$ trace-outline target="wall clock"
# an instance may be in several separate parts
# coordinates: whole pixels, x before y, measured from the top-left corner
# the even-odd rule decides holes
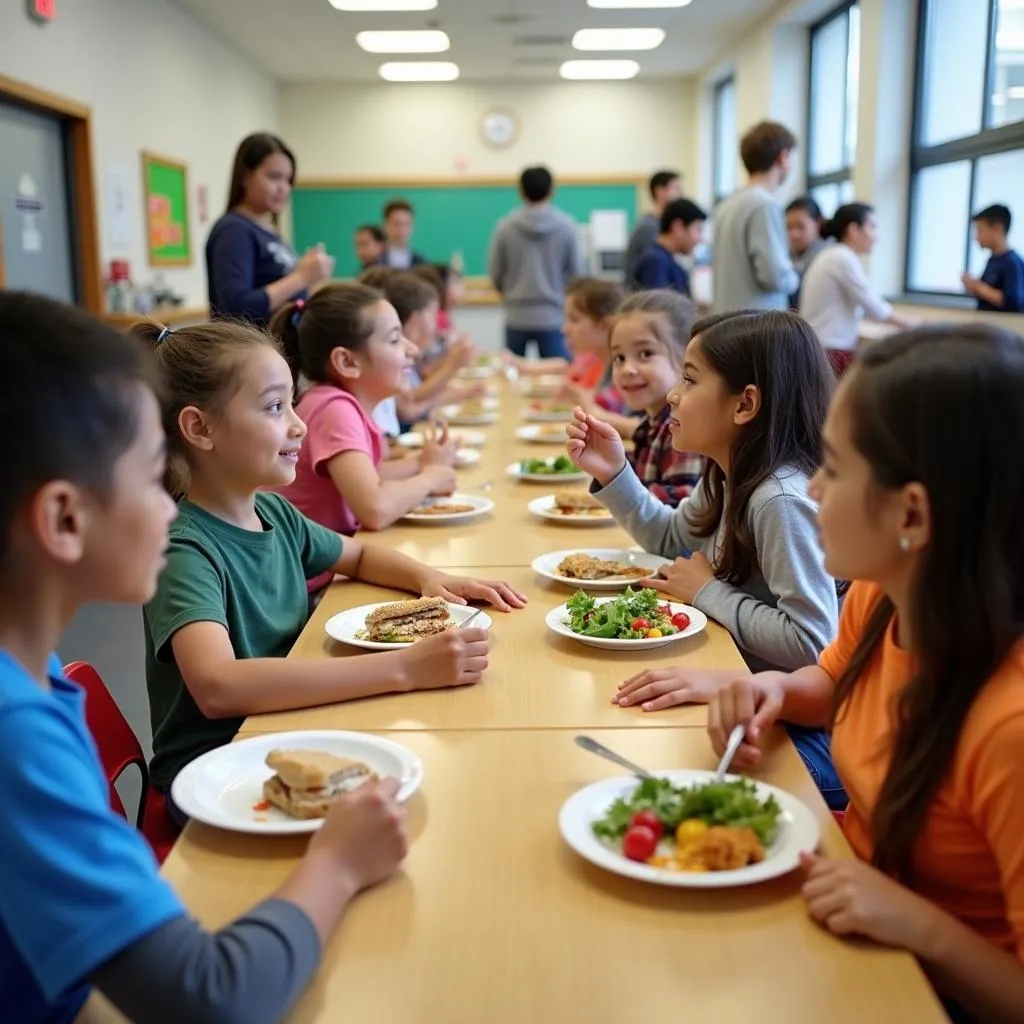
[[[488,110],[483,116],[481,124],[481,134],[484,142],[491,148],[502,149],[510,146],[518,139],[520,127],[518,115],[510,109],[496,107]]]

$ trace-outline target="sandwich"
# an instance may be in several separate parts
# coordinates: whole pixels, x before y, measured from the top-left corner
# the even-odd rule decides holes
[[[424,597],[417,599],[386,604],[374,610],[366,617],[365,624],[367,638],[374,642],[397,643],[408,643],[449,630],[454,627],[447,604],[442,597]]]
[[[614,561],[600,559],[585,553],[574,553],[563,558],[556,569],[559,574],[567,578],[593,581],[615,577],[634,578],[649,577],[653,571]]]
[[[555,510],[563,514],[576,515],[608,515],[607,511],[593,495],[585,491],[561,489],[554,494]]]
[[[263,795],[267,801],[297,819],[323,818],[338,797],[377,777],[376,773],[363,762],[316,750],[290,750],[274,749],[267,755],[265,763],[277,773],[264,782]]]

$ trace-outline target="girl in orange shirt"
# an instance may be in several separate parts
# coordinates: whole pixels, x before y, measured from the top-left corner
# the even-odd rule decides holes
[[[809,489],[816,500],[828,571],[853,580],[835,643],[823,652],[819,665],[789,673],[767,672],[738,680],[711,698],[708,730],[718,751],[735,724],[746,725],[746,741],[734,763],[749,768],[760,760],[759,743],[768,725],[779,719],[807,725],[831,724],[833,758],[851,801],[843,828],[859,859],[832,860],[806,853],[804,895],[812,917],[835,935],[860,935],[915,953],[959,1020],[1024,1021],[1024,471],[1024,343],[1018,336],[988,326],[962,326],[910,330],[866,351],[836,393],[825,427],[826,461]]]

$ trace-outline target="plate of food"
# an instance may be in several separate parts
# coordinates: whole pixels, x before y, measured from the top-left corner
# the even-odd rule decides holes
[[[530,512],[549,521],[579,526],[591,526],[610,525],[614,523],[614,519],[610,512],[602,506],[596,498],[587,492],[570,489],[560,489],[553,494],[531,500],[527,506]]]
[[[472,624],[488,630],[493,622],[486,613],[470,606],[450,604],[439,597],[423,597],[416,599],[380,603],[348,609],[331,617],[325,625],[325,631],[333,640],[353,646],[371,650],[390,650],[402,648],[421,639],[458,628],[472,616],[477,615]]]
[[[798,867],[801,852],[815,850],[820,840],[820,825],[811,810],[789,793],[761,782],[731,775],[716,783],[714,771],[673,770],[649,779],[617,777],[594,783],[571,796],[560,809],[559,824],[561,834],[570,847],[593,864],[620,875],[660,885],[702,888],[723,888],[756,883],[788,873]]]
[[[631,582],[654,575],[665,562],[663,558],[646,552],[621,549],[577,549],[551,552],[540,556],[533,561],[531,566],[536,573],[548,579],[578,588],[582,586],[589,590],[621,590]]]
[[[428,497],[399,521],[432,525],[443,525],[467,521],[483,516],[494,509],[494,501],[484,497],[457,492],[449,496]]]
[[[542,398],[551,398],[557,396],[565,385],[565,379],[558,375],[540,375],[536,377],[527,377],[520,381],[519,390],[525,397],[537,399]]]
[[[500,403],[497,398],[481,398],[468,400],[458,405],[444,406],[437,410],[439,416],[450,424],[466,426],[492,424],[497,422]]]
[[[546,422],[568,422],[572,415],[574,407],[571,403],[556,401],[531,401],[522,411],[521,415],[524,420],[537,423]]]
[[[175,778],[171,791],[174,802],[191,818],[219,828],[258,834],[293,834],[318,830],[331,804],[344,793],[371,779],[393,777],[400,781],[398,800],[405,801],[421,786],[424,765],[412,751],[399,744],[372,734],[333,731],[301,731],[253,736],[215,749],[190,762]]]
[[[549,483],[553,480],[568,483],[585,482],[588,478],[588,474],[578,468],[567,455],[560,455],[552,459],[530,458],[511,463],[506,470],[507,475],[518,481],[538,483]]]
[[[486,435],[480,431],[466,430],[449,430],[449,436],[450,440],[457,440],[463,447],[482,447],[486,441]],[[397,443],[404,448],[417,449],[424,447],[425,442],[425,434],[421,431],[412,431],[399,436]]]
[[[628,586],[622,594],[611,598],[595,598],[581,589],[564,604],[550,611],[545,620],[549,628],[557,634],[593,647],[616,650],[641,651],[668,645],[700,633],[707,626],[707,618],[702,612],[687,605],[663,600],[657,591],[649,588],[634,590]]]
[[[458,371],[457,376],[462,379],[485,379],[502,369],[502,362],[500,356],[488,355],[480,355],[468,366]]]
[[[463,468],[475,465],[480,462],[482,456],[480,450],[473,448],[459,448],[456,453],[455,466],[458,468]]]
[[[551,444],[564,445],[568,440],[565,425],[539,424],[531,424],[518,427],[514,433],[517,439],[528,443],[541,444]]]

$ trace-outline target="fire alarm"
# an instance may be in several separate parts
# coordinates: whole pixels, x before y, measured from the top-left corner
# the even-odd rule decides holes
[[[43,23],[47,23],[55,20],[56,14],[56,0],[28,0],[28,12],[30,17],[39,22]]]

